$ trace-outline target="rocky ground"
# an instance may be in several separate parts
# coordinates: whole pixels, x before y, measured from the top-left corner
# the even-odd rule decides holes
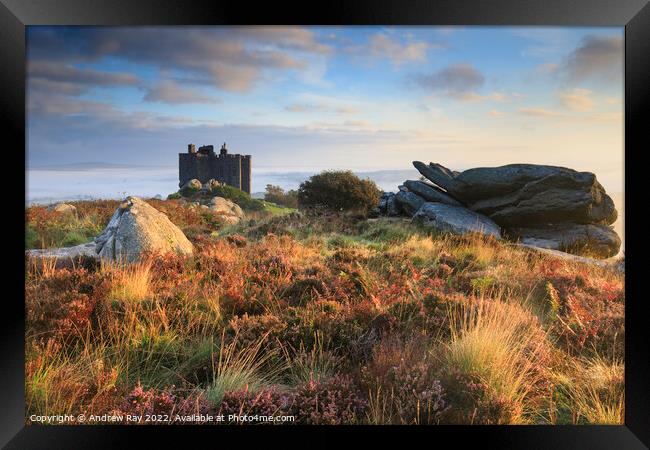
[[[422,171],[444,179],[444,189],[414,179],[381,206],[390,217],[369,218],[349,213],[303,212],[262,204],[246,209],[216,195],[210,186],[195,186],[165,200],[129,198],[124,201],[76,202],[51,208],[36,206],[26,210],[27,243],[26,262],[26,414],[236,414],[290,416],[299,424],[534,423],[623,423],[624,274],[614,266],[544,253],[503,240],[504,224],[497,213],[515,205],[498,186],[474,188],[475,176],[428,165]],[[610,222],[614,216],[603,193],[589,176],[561,173],[557,175],[567,187],[567,198],[578,195],[588,207],[571,219]],[[529,186],[529,175],[522,175],[516,197],[548,195]],[[532,208],[527,208],[507,228],[529,226]],[[544,220],[564,209],[561,203]]]

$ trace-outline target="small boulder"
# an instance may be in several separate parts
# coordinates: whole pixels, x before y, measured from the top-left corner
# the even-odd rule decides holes
[[[214,179],[209,179],[203,186],[203,190],[204,190],[209,193],[214,193],[218,187],[222,186],[222,185],[218,180]]]
[[[456,206],[440,203],[426,202],[420,208],[413,217],[413,221],[428,227],[432,227],[441,232],[456,234],[478,233],[500,239],[501,235],[500,227],[489,218],[461,206]]]
[[[198,192],[202,189],[202,183],[197,179],[191,179],[182,186],[180,190],[181,195],[187,197],[192,195]]]
[[[144,252],[150,252],[163,254],[173,252],[180,254],[193,254],[193,246],[180,229],[170,221],[167,216],[137,197],[128,197],[117,209],[103,232],[95,239],[96,251],[102,259],[120,261],[125,260],[130,262],[137,261]]]
[[[209,207],[212,212],[223,222],[227,224],[233,224],[237,223],[245,218],[244,212],[239,205],[229,200],[222,197],[215,197],[210,200]]]

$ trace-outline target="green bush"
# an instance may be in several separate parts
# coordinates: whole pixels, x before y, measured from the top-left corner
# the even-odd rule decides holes
[[[167,198],[168,200],[172,200],[179,199],[181,198],[181,194],[179,192],[175,192],[173,193],[168,195]]]
[[[311,177],[300,185],[298,192],[298,200],[301,207],[322,207],[334,210],[351,210],[367,212],[378,204],[381,192],[373,181],[366,179],[361,179],[349,171],[325,171]]]
[[[30,225],[26,225],[25,236],[25,249],[32,249],[37,247],[39,241],[39,237],[37,232],[34,227],[35,226]]]
[[[264,210],[265,207],[263,202],[257,199],[252,198],[249,194],[234,187],[226,185],[221,185],[212,189],[212,195],[225,198],[232,201],[245,210],[254,211],[259,211]]]
[[[264,197],[265,201],[274,203],[278,205],[285,206],[291,208],[298,208],[298,195],[297,191],[293,190],[286,192],[280,187],[268,184],[270,185],[266,185],[266,191]]]

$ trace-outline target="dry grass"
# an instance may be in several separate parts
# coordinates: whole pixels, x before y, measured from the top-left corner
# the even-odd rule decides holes
[[[465,305],[452,313],[451,324],[451,341],[447,346],[445,362],[449,367],[469,375],[477,375],[491,390],[493,394],[514,406],[517,412],[511,417],[512,423],[527,423],[529,396],[541,379],[540,364],[547,351],[547,339],[535,317],[520,305],[494,301],[482,300],[475,304]]]
[[[213,362],[213,379],[206,391],[206,397],[214,405],[219,405],[225,393],[244,389],[253,394],[276,383],[278,373],[282,371],[284,367],[279,365],[268,367],[268,363],[274,356],[273,351],[261,353],[265,340],[265,336],[257,342],[243,348],[239,347],[236,339],[229,344],[220,346],[217,359]]]
[[[576,423],[605,424],[623,424],[625,408],[624,373],[624,363],[617,359],[609,361],[598,355],[593,358],[585,360],[579,363],[576,372],[583,375],[573,384],[569,395],[570,403],[576,412]]]
[[[102,263],[102,271],[110,275],[112,283],[111,290],[109,294],[109,298],[127,302],[137,302],[145,299],[150,295],[151,281],[151,260],[146,260],[141,262],[129,264],[123,263]]]

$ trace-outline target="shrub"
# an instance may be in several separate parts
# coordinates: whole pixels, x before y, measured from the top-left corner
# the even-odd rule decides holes
[[[350,377],[343,375],[337,375],[324,382],[311,381],[299,386],[290,412],[296,417],[296,422],[300,424],[325,425],[356,424],[363,419],[367,402],[362,396],[360,391],[353,383]]]
[[[378,204],[381,193],[374,182],[368,179],[362,180],[350,171],[325,171],[311,177],[300,185],[298,192],[298,200],[300,205],[304,207],[322,207],[334,210],[354,210],[364,212],[368,212]]]
[[[105,297],[109,282],[105,275],[98,273],[90,273],[84,269],[77,269],[73,271],[64,269],[55,271],[50,277],[26,285],[26,322],[28,334],[35,334],[40,340],[52,336],[60,336],[65,338],[75,336],[79,337],[84,335],[87,328],[91,323],[91,319],[97,304]]]
[[[282,393],[275,389],[267,389],[253,394],[249,389],[245,388],[240,390],[228,392],[224,394],[220,407],[219,414],[223,415],[227,418],[232,415],[265,416],[265,417],[272,416],[286,415],[293,402],[293,395],[290,393]],[[239,422],[228,420],[237,424]]]
[[[429,356],[426,341],[411,338],[408,342],[390,336],[374,348],[371,360],[362,370],[362,375],[371,393],[369,415],[372,423],[415,424],[436,424],[447,409],[444,391],[440,382],[434,375],[435,365]]]
[[[149,389],[145,390],[139,382],[124,398],[118,409],[112,412],[122,415],[127,414],[140,417],[140,423],[144,424],[144,415],[167,415],[178,414],[180,415],[205,414],[209,412],[209,408],[203,397],[198,397],[177,395],[172,387],[160,390]]]
[[[290,208],[298,208],[298,195],[297,191],[293,190],[286,192],[280,187],[268,184],[266,187],[266,191],[264,196],[264,200],[270,202],[283,206]]]

